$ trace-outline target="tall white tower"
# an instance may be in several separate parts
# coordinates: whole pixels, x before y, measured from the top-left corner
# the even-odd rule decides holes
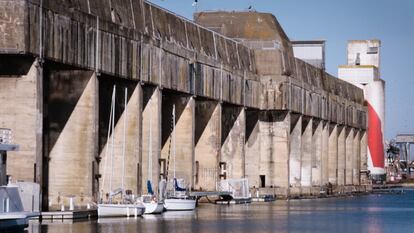
[[[385,113],[385,81],[380,78],[380,52],[381,42],[378,40],[353,40],[348,42],[347,55],[347,65],[340,66],[338,72],[339,78],[343,80],[351,83],[363,89],[366,103],[368,110],[368,170],[370,171],[372,179],[378,181],[385,181],[385,173],[384,164],[385,159],[384,154],[384,135]]]

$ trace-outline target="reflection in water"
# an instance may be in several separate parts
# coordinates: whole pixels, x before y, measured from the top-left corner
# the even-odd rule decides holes
[[[161,215],[150,215],[137,218],[109,218],[92,221],[68,222],[45,222],[41,224],[32,221],[26,232],[35,233],[45,232],[50,233],[58,232],[69,233],[103,233],[152,232],[201,232],[205,233],[218,232],[322,232],[330,233],[335,232],[362,232],[375,233],[398,232],[412,232],[411,221],[414,216],[414,191],[408,191],[403,195],[375,195],[334,199],[277,201],[272,203],[256,203],[248,205],[234,205],[224,206],[208,204],[201,204],[197,210],[188,212],[166,212]]]

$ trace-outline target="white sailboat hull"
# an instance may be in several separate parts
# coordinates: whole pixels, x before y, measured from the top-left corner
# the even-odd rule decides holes
[[[136,216],[140,216],[144,213],[145,209],[145,206],[141,204],[98,204],[98,217],[125,217]]]
[[[180,199],[176,198],[178,199],[165,199],[164,202],[164,207],[165,207],[167,211],[180,210],[178,211],[193,210],[196,208],[196,200],[190,199]]]
[[[144,214],[159,214],[163,212],[164,210],[164,204],[162,203],[143,203],[144,207],[145,205],[145,210]]]

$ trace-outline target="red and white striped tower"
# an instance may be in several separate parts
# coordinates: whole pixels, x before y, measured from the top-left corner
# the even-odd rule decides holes
[[[342,66],[339,67],[338,74],[339,78],[351,83],[363,89],[364,91],[364,96],[368,110],[368,128],[367,132],[368,150],[368,169],[371,173],[371,177],[375,180],[381,181],[385,180],[385,173],[384,163],[385,159],[384,152],[384,136],[385,114],[385,81],[380,78],[380,48],[381,44],[379,40],[354,40],[348,42],[348,65]]]

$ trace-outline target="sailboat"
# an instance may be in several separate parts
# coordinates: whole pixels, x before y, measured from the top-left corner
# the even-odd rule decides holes
[[[102,203],[98,204],[98,217],[118,217],[141,216],[145,210],[145,206],[141,202],[137,202],[134,197],[130,194],[126,194],[125,189],[124,183],[125,171],[125,147],[126,141],[127,107],[127,88],[125,88],[125,114],[124,118],[123,139],[123,151],[122,158],[123,156],[122,171],[122,187],[112,191],[112,181],[114,166],[114,125],[116,97],[116,85],[114,85],[113,90],[112,97],[111,110],[108,130],[108,134],[107,141],[109,141],[109,137],[111,134],[111,169],[109,185],[109,203]],[[121,203],[113,203],[113,197],[120,194],[121,196]],[[108,158],[108,145],[106,149],[106,153],[105,162]],[[106,164],[105,167],[106,170]]]
[[[166,210],[171,211],[185,211],[194,210],[196,207],[196,200],[193,198],[187,195],[187,191],[185,188],[181,188],[176,177],[176,157],[175,134],[175,105],[173,105],[173,111],[172,116],[173,120],[172,127],[172,140],[173,162],[174,166],[173,170],[174,174],[173,183],[173,194],[168,196],[167,197],[164,201],[164,206]]]
[[[152,110],[150,107],[149,111],[150,111],[149,116],[149,127],[148,154],[148,171],[147,190],[148,194],[146,195],[142,195],[141,197],[141,201],[145,207],[145,214],[159,214],[163,212],[164,210],[164,206],[163,202],[157,199],[152,188],[152,162],[153,164],[152,155]],[[150,103],[148,103],[149,105],[150,106]]]

